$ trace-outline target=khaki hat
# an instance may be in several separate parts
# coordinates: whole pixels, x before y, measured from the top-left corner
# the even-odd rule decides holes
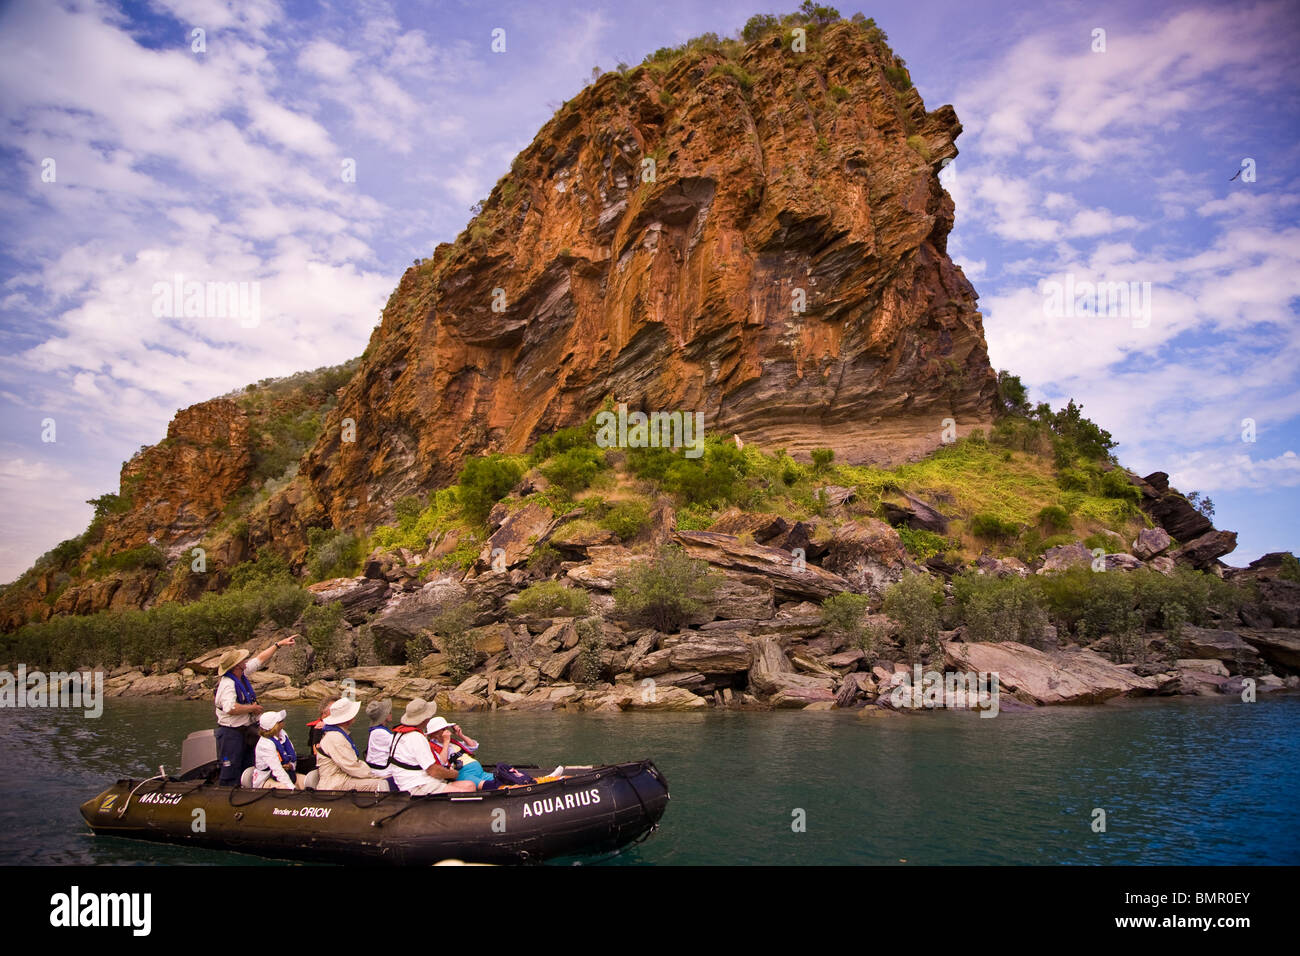
[[[337,725],[347,723],[355,718],[360,709],[360,705],[358,701],[344,697],[334,703],[331,708],[329,713],[324,719],[324,724]]]
[[[436,702],[430,702],[420,698],[416,698],[409,703],[402,714],[401,723],[406,726],[415,726],[436,715],[437,711]]]
[[[376,699],[369,702],[366,706],[366,714],[372,725],[376,725],[380,724],[390,716],[392,712],[392,699]]]
[[[251,656],[248,650],[244,649],[234,649],[225,653],[220,659],[217,666],[217,674],[222,675]]]

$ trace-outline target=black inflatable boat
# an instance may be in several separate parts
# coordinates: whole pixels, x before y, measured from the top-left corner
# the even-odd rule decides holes
[[[96,833],[246,852],[260,855],[322,862],[427,865],[450,859],[473,863],[533,863],[558,857],[607,853],[641,840],[655,830],[669,800],[667,782],[650,760],[598,767],[569,769],[561,779],[492,791],[414,796],[403,793],[245,789],[211,784],[200,771],[178,778],[122,779],[80,807],[82,815]]]

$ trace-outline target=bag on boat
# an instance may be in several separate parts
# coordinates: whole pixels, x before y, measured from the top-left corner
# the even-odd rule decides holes
[[[502,784],[533,784],[537,782],[534,778],[517,770],[505,763],[497,763],[495,770],[495,779]]]

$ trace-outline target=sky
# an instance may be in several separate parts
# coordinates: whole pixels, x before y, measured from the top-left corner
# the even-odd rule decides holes
[[[797,5],[661,0],[650,6],[613,2],[281,2],[0,0],[0,536],[0,580],[11,580],[54,544],[83,531],[92,514],[86,499],[116,489],[121,462],[161,438],[176,410],[264,378],[341,362],[360,354],[403,268],[455,236],[531,137],[593,74],[704,32],[732,35],[754,13],[785,13]],[[1238,566],[1272,550],[1300,550],[1300,421],[1300,86],[1300,12],[1288,2],[1108,4],[920,0],[838,10],[874,17],[905,61],[929,110],[951,102],[964,125],[959,156],[941,175],[957,206],[949,250],[978,290],[992,365],[1021,375],[1035,401],[1075,401],[1118,439],[1120,461],[1140,474],[1166,470],[1177,488],[1213,498],[1217,526],[1239,531]],[[188,314],[165,293],[176,282],[244,283],[244,309],[225,315]],[[1088,282],[1111,290],[1088,310]]]

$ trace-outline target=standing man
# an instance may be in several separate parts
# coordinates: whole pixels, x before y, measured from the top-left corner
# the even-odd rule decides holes
[[[217,723],[216,735],[220,772],[218,783],[224,786],[238,786],[243,770],[253,765],[256,739],[249,740],[249,732],[263,712],[247,676],[264,666],[280,646],[293,646],[296,635],[277,642],[252,658],[246,649],[232,650],[223,655],[216,670],[219,675],[214,700]]]

